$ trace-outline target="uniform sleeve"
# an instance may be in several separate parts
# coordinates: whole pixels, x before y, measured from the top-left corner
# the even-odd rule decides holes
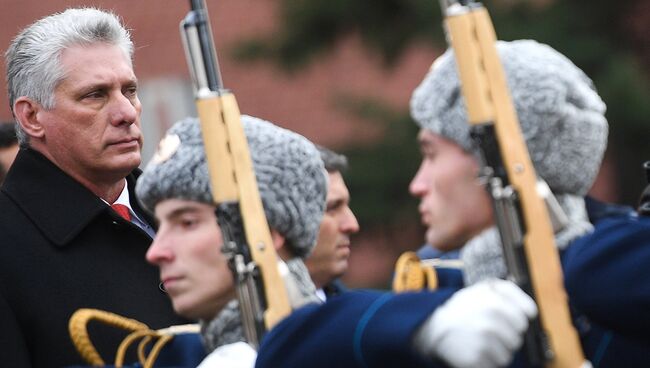
[[[20,368],[31,367],[29,353],[21,330],[12,310],[2,294],[0,294],[0,360],[2,366]]]
[[[605,220],[598,224],[593,233],[573,243],[563,256],[566,288],[572,307],[593,321],[618,333],[650,341],[648,333],[650,329],[650,219],[625,217]]]
[[[437,367],[433,362],[427,361],[414,350],[412,340],[417,329],[439,305],[445,302],[453,294],[454,289],[441,289],[433,293],[427,292],[397,294],[365,291],[345,293],[320,305],[309,305],[294,312],[265,336],[260,347],[256,367],[310,367],[314,368],[341,367],[401,366]]]

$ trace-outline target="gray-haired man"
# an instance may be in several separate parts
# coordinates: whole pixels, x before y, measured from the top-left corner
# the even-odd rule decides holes
[[[67,10],[41,19],[26,28],[16,36],[6,53],[8,91],[21,148],[0,192],[0,231],[3,241],[0,252],[0,362],[7,367],[59,367],[83,363],[69,338],[68,321],[73,312],[83,307],[104,309],[140,320],[153,328],[159,328],[186,321],[175,315],[167,297],[159,291],[156,268],[147,264],[143,259],[153,234],[150,220],[133,195],[141,157],[140,103],[137,92],[137,80],[132,67],[133,46],[129,33],[115,15],[92,8]],[[110,331],[93,340],[106,359],[111,360],[121,336],[115,331]]]

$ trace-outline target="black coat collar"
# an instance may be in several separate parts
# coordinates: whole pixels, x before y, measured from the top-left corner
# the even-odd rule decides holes
[[[51,242],[60,247],[69,243],[92,221],[103,212],[112,213],[109,206],[92,192],[64,172],[41,154],[31,149],[21,149],[18,154],[1,189]],[[137,169],[127,177],[130,193],[133,195],[136,178],[140,173]],[[151,218],[141,210],[136,200],[131,196],[132,206],[150,222]]]

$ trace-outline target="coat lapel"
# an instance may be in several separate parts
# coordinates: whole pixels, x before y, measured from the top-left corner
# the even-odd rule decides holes
[[[58,247],[64,246],[77,236],[96,216],[110,208],[97,196],[61,170],[41,154],[31,149],[21,149],[7,177],[2,189],[6,194],[50,241]],[[18,182],[13,179],[14,175],[22,179]]]

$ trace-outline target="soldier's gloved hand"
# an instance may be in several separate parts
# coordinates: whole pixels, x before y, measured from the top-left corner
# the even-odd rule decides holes
[[[499,367],[507,365],[523,342],[523,335],[529,324],[529,320],[537,315],[537,309],[533,300],[511,281],[494,279],[480,282],[457,292],[443,305],[437,309],[418,331],[414,341],[417,349],[429,356],[439,358],[454,367]]]

